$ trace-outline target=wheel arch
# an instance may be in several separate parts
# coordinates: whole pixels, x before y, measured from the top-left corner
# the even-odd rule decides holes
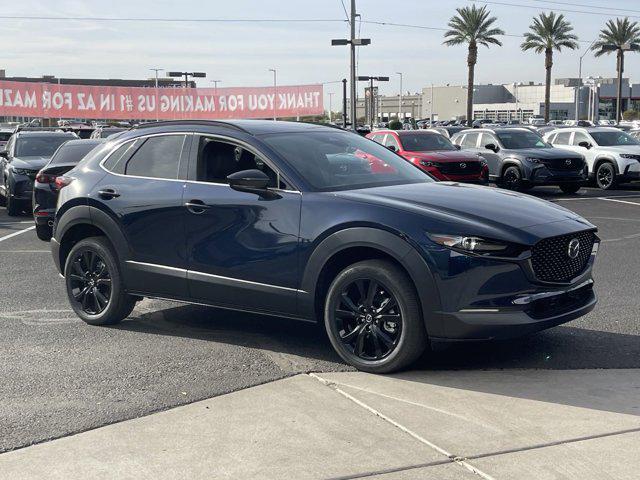
[[[616,160],[610,156],[604,155],[597,157],[596,158],[594,162],[594,165],[593,172],[596,173],[601,164],[606,163],[610,163],[613,165],[616,176],[620,173],[618,164]]]
[[[317,245],[306,264],[303,273],[301,287],[304,294],[299,297],[301,314],[321,322],[325,296],[331,282],[337,274],[349,265],[368,259],[386,259],[398,266],[410,277],[416,289],[427,334],[437,336],[442,326],[434,324],[436,316],[431,313],[440,310],[440,299],[430,270],[424,260],[413,246],[400,236],[385,230],[368,227],[351,227],[336,232],[330,235]]]
[[[515,158],[509,158],[503,159],[500,172],[500,178],[502,179],[507,168],[514,166],[518,168],[520,171],[522,177],[524,177],[523,167],[521,161]]]

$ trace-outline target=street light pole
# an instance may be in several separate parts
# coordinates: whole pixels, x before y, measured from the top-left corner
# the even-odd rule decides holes
[[[346,78],[342,80],[343,88],[343,110],[342,108],[343,114],[343,128],[346,129],[347,119],[347,80]]]
[[[217,95],[217,87],[218,83],[221,83],[221,80],[209,80],[211,81],[209,82],[214,84],[214,95]]]
[[[403,73],[401,72],[396,72],[399,76],[400,77],[399,96],[398,117],[399,120],[402,121],[401,119],[402,113],[402,107],[403,87]]]
[[[274,94],[273,109],[273,119],[275,122],[276,118],[276,111],[277,91],[277,74],[276,69],[269,69],[269,71],[273,73]]]
[[[329,94],[328,92],[329,100],[329,122],[332,123],[332,96],[335,94],[331,92]]]
[[[160,71],[164,71],[164,69],[160,68],[151,68],[150,70],[155,72],[155,101],[156,121],[159,121],[159,101],[158,78],[158,74]]]
[[[575,120],[578,121],[580,113],[580,96],[583,84],[582,79],[582,61],[584,57],[591,49],[596,40],[595,38],[590,44],[585,51],[579,58],[579,70],[578,81],[579,79],[576,95],[575,116]]]

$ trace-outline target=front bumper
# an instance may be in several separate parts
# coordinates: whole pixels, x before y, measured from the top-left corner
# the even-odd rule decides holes
[[[34,180],[29,177],[25,175],[15,175],[12,179],[11,191],[12,193],[12,199],[20,201],[31,201],[33,193]]]
[[[561,170],[553,170],[544,165],[539,165],[531,170],[529,178],[524,179],[533,185],[555,185],[569,183],[586,183],[588,180],[588,172],[586,168],[579,170],[569,170],[565,171]]]

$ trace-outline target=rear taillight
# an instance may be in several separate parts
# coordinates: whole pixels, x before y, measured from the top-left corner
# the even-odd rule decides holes
[[[39,183],[43,183],[46,184],[55,183],[55,182],[58,176],[49,174],[43,173],[38,173],[36,177],[36,181]]]
[[[74,179],[73,177],[63,176],[59,176],[55,178],[55,185],[58,190],[59,190],[69,185]]]

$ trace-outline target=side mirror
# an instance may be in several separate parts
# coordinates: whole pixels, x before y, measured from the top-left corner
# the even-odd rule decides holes
[[[485,145],[485,148],[490,150],[494,152],[496,152],[499,150],[498,146],[492,143]]]
[[[2,157],[6,159],[8,158],[8,151],[6,150],[0,150],[0,157]]]
[[[386,146],[386,148],[393,152],[396,152],[397,150],[397,148],[393,145],[390,145]]]
[[[278,195],[272,192],[267,189],[270,179],[262,170],[253,169],[236,172],[227,176],[227,179],[231,188],[238,191],[254,193],[262,197],[277,197]]]
[[[587,141],[583,141],[578,143],[578,146],[588,149],[590,149],[592,145],[588,142]],[[3,152],[0,152],[0,156],[1,154]]]
[[[454,144],[455,149],[457,150],[461,150],[462,146],[461,148],[461,145],[457,144]]]

